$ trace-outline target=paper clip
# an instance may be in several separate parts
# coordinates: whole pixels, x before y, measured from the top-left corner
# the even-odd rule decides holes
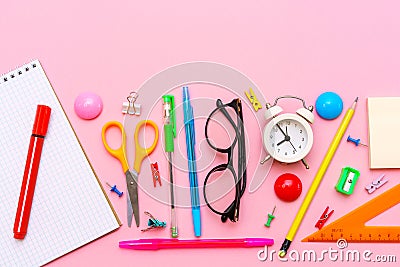
[[[145,211],[144,214],[149,216],[150,217],[148,221],[148,228],[140,230],[143,232],[144,232],[148,231],[152,229],[156,229],[165,228],[167,223],[154,218],[149,212]]]
[[[333,213],[335,211],[333,210],[328,213],[329,207],[328,205],[318,221],[317,222],[315,226],[316,227],[319,229],[321,229]]]
[[[138,94],[135,92],[131,92],[127,98],[128,102],[123,102],[122,107],[122,113],[126,114],[135,115],[139,116],[141,112],[141,105],[136,103],[135,103],[138,97]]]
[[[157,182],[157,180],[160,186],[162,185],[161,182],[158,166],[158,164],[156,161],[155,163],[151,163],[151,168],[153,180],[154,187],[156,187]]]
[[[245,91],[245,93],[250,102],[253,106],[253,107],[256,112],[263,107],[261,105],[254,93],[252,89],[253,88],[249,88],[250,92]]]
[[[379,188],[387,182],[390,180],[388,179],[383,179],[385,175],[386,174],[383,174],[381,175],[370,183],[371,184],[366,185],[365,188],[369,194],[373,193],[375,190]]]

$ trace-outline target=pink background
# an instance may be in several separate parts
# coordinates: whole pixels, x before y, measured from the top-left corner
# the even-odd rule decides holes
[[[360,97],[359,106],[347,133],[367,141],[368,135],[367,127],[366,96],[399,96],[400,42],[400,28],[399,5],[397,1],[336,1],[332,3],[321,1],[305,1],[301,4],[290,1],[257,1],[238,3],[230,1],[203,1],[196,3],[184,1],[53,1],[9,1],[1,6],[0,26],[1,30],[1,57],[0,72],[4,73],[35,58],[40,60],[101,182],[109,181],[123,186],[124,178],[119,163],[108,155],[103,147],[100,136],[101,126],[109,120],[124,120],[119,108],[127,95],[154,74],[170,66],[190,61],[214,61],[234,67],[252,79],[270,102],[282,94],[295,94],[300,96],[313,105],[318,95],[325,91],[335,91],[341,95],[346,109],[356,96]],[[307,189],[341,120],[325,121],[317,116],[313,128],[315,136],[314,146],[307,160],[311,167],[308,171],[300,163],[287,166],[275,163],[263,186],[253,194],[246,192],[242,204],[241,220],[237,224],[228,223],[224,225],[206,207],[202,208],[204,238],[253,237],[269,237],[275,239],[275,245],[269,249],[279,249],[307,190],[294,203],[285,203],[277,199],[273,191],[273,184],[277,176],[288,171],[299,176]],[[48,266],[140,266],[185,266],[229,265],[234,266],[263,266],[271,261],[261,262],[257,259],[257,249],[205,249],[150,251],[131,251],[118,248],[118,241],[144,237],[169,237],[169,231],[141,233],[124,225],[118,230],[53,262]],[[368,170],[368,149],[342,142],[291,247],[299,251],[314,249],[319,252],[330,247],[337,249],[335,243],[301,243],[301,239],[315,231],[315,223],[327,205],[335,210],[330,222],[342,216],[378,194],[368,195],[362,187],[383,172],[389,177],[390,182],[378,191],[382,192],[399,182],[398,170]],[[72,106],[77,95],[85,91],[92,91],[101,96],[104,103],[103,113],[95,120],[85,121],[77,117]],[[348,198],[333,190],[342,167],[348,165],[358,168],[362,174],[354,194]],[[372,250],[373,255],[396,255],[399,262],[398,244],[350,244],[349,249]],[[178,209],[181,238],[193,238],[189,209]],[[169,220],[169,207],[142,195],[144,204],[161,219]],[[121,219],[125,223],[126,201],[110,194],[110,198]],[[382,224],[399,224],[399,220],[390,220],[400,213],[397,207],[377,220]],[[270,230],[263,226],[274,205],[278,207]],[[364,263],[331,262],[327,260],[309,265],[336,264],[360,266]],[[203,127],[197,127],[198,138],[202,138]],[[212,97],[220,97],[227,101],[223,94],[215,93]],[[161,146],[157,147],[156,155],[162,155]],[[186,182],[187,176],[177,177]],[[198,178],[202,184],[204,176]],[[142,227],[145,219],[142,215]]]

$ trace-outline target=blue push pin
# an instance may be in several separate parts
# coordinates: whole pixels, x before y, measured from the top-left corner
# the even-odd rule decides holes
[[[367,145],[360,142],[360,139],[357,139],[351,138],[350,134],[347,139],[348,142],[353,142],[356,146],[361,145],[367,147]]]
[[[110,191],[115,192],[117,194],[118,194],[119,197],[122,197],[123,193],[124,192],[119,191],[116,186],[117,185],[112,186],[107,182],[105,183],[111,188]]]

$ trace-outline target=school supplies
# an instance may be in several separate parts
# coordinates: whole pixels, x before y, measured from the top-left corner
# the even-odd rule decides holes
[[[125,241],[119,241],[119,247],[122,248],[138,250],[151,250],[179,248],[242,248],[259,247],[270,246],[274,244],[274,240],[267,238],[248,238],[226,239],[198,239],[190,240],[170,239],[166,239],[157,238],[153,239],[144,239]]]
[[[399,136],[400,132],[400,97],[369,97],[367,100],[368,120],[369,140],[369,164],[371,169],[394,168],[400,168],[400,159],[399,155],[400,147],[400,142],[397,142],[395,137]]]
[[[151,214],[149,212],[145,211],[144,213],[149,217],[147,225],[149,227],[141,230],[142,232],[146,232],[150,230],[157,229],[161,229],[166,227],[166,222],[161,221],[157,219]]]
[[[320,94],[317,99],[315,105],[316,110],[318,115],[322,118],[328,120],[332,120],[338,117],[341,113],[343,109],[343,102],[341,98],[337,93],[333,92],[325,92],[321,94]]]
[[[152,174],[153,182],[154,187],[156,187],[157,183],[158,182],[160,186],[162,185],[161,180],[161,179],[159,171],[158,164],[156,161],[155,163],[151,163],[150,165]]]
[[[371,183],[365,186],[365,188],[370,195],[372,193],[378,189],[390,180],[386,178],[384,178],[386,174],[383,174],[378,177],[379,178],[374,179]]]
[[[249,88],[249,92],[245,91],[245,94],[249,100],[253,107],[253,109],[257,112],[260,108],[261,110],[262,106],[259,101],[255,95],[253,90],[251,89],[253,88]]]
[[[237,98],[232,100],[230,103],[225,104],[219,99],[217,99],[216,104],[217,107],[213,110],[207,119],[205,129],[206,140],[210,147],[216,151],[222,153],[227,154],[227,163],[220,164],[212,168],[208,173],[204,181],[203,192],[204,198],[207,205],[213,212],[221,216],[221,220],[224,224],[228,218],[233,222],[237,222],[239,219],[240,201],[245,191],[247,181],[246,156],[246,152],[243,119],[242,105],[241,100]],[[212,204],[213,201],[208,200],[206,188],[207,188],[209,179],[213,175],[223,173],[228,170],[233,179],[235,190],[235,197],[224,211],[218,210]],[[224,127],[228,127],[233,129],[236,138],[231,138],[229,146],[227,147],[220,143],[215,143],[218,137],[214,138],[217,133],[213,130],[209,131],[209,126],[216,120],[215,116],[220,112],[225,120],[221,124],[225,123]],[[237,170],[234,169],[234,161],[233,159],[234,151],[237,145]],[[228,111],[228,109],[234,109],[236,120],[234,120]]]
[[[309,166],[305,160],[306,155],[310,152],[313,144],[313,132],[310,125],[314,122],[313,106],[307,106],[304,100],[296,96],[284,95],[275,99],[274,104],[267,103],[266,108],[265,117],[268,121],[264,129],[263,138],[262,138],[264,147],[268,154],[268,156],[260,162],[262,164],[271,157],[280,162],[287,163],[293,163],[299,161],[301,161],[308,170]],[[277,104],[280,99],[285,99],[290,98],[298,100],[302,102],[302,107],[297,110],[296,113],[285,113],[279,114],[284,110]]]
[[[339,192],[343,194],[350,195],[353,193],[354,189],[360,175],[359,171],[353,168],[349,167],[346,167],[342,169],[339,180],[335,187],[335,189]]]
[[[281,247],[279,253],[279,257],[284,257],[289,249],[291,242],[292,242],[304,216],[310,204],[327,169],[332,159],[343,136],[352,118],[355,111],[356,105],[358,100],[358,96],[353,103],[351,107],[346,113],[337,131],[319,168],[316,174],[308,192],[304,199],[302,204]]]
[[[128,192],[127,197],[127,215],[128,227],[131,227],[132,219],[132,213],[135,218],[136,226],[139,227],[140,223],[138,196],[138,178],[142,161],[155,150],[158,140],[158,127],[152,120],[141,120],[136,126],[134,137],[135,143],[135,152],[134,169],[130,171],[126,153],[126,134],[123,125],[117,121],[110,121],[105,124],[102,129],[102,141],[107,151],[113,156],[120,161],[121,165],[126,177],[127,188]],[[139,133],[140,129],[146,126],[150,126],[154,130],[155,136],[152,145],[144,149],[139,143]],[[120,148],[114,149],[109,146],[106,139],[106,131],[113,127],[118,127],[121,133],[121,143]]]
[[[66,115],[39,62],[35,60],[0,77],[0,97],[1,101],[0,110],[0,146],[4,155],[0,162],[0,168],[2,172],[2,182],[7,188],[0,195],[0,266],[41,266],[98,238],[118,228],[120,223],[70,124]],[[14,221],[29,143],[27,135],[31,130],[36,108],[39,103],[45,103],[52,108],[48,130],[42,153],[29,224],[29,231],[23,240],[17,240],[12,237],[11,231]],[[77,185],[85,190],[76,190]]]
[[[164,130],[165,152],[167,153],[168,161],[168,169],[170,185],[170,202],[171,214],[171,236],[175,238],[178,237],[178,231],[176,214],[175,207],[175,198],[173,164],[174,140],[176,136],[176,128],[175,111],[175,107],[174,96],[170,95],[163,95],[163,110],[164,126]]]
[[[192,212],[193,223],[195,236],[197,237],[201,236],[201,223],[200,204],[198,188],[197,169],[196,163],[195,146],[195,131],[194,122],[193,109],[190,103],[190,98],[188,88],[187,86],[183,86],[183,100],[184,120],[186,139],[186,143],[188,162],[188,166],[190,187],[190,191]]]
[[[100,96],[94,93],[90,92],[85,92],[81,94],[75,99],[74,104],[74,108],[75,112],[81,119],[90,120],[95,118],[99,116],[103,109],[103,104],[102,100]]]
[[[355,144],[357,146],[361,145],[367,147],[367,145],[363,143],[361,143],[361,139],[357,139],[353,138],[349,135],[347,138],[347,142],[351,142]]]
[[[40,160],[45,136],[47,132],[51,111],[50,107],[43,105],[38,105],[37,107],[36,114],[30,141],[25,168],[19,198],[15,219],[13,233],[14,231],[14,238],[23,240],[27,232],[31,209],[35,188],[39,167]]]
[[[110,191],[113,192],[114,192],[120,197],[122,197],[123,193],[122,191],[119,191],[117,187],[116,186],[116,185],[111,186],[108,182],[106,182],[107,186],[111,187],[110,188]]]
[[[275,218],[274,214],[276,207],[275,205],[274,208],[272,212],[272,214],[268,214],[268,218],[266,223],[263,225],[269,228],[273,219]]]
[[[325,224],[332,214],[333,214],[334,210],[332,210],[328,213],[329,210],[329,206],[327,206],[323,213],[320,217],[315,226],[316,228],[321,229]]]
[[[378,215],[391,208],[400,202],[400,183],[380,195],[347,214],[323,228],[323,229],[308,236],[301,241],[306,242],[335,242],[340,239],[344,239],[348,242],[357,242],[361,243],[366,242],[400,242],[400,226],[367,226],[364,224]]]
[[[129,96],[127,98],[128,102],[123,102],[122,105],[122,113],[126,114],[139,116],[141,113],[141,105],[137,103],[136,102],[137,99],[139,95],[135,92],[130,92]]]

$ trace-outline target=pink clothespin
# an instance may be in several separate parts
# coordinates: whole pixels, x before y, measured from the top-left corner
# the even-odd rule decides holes
[[[373,193],[375,190],[379,188],[387,182],[390,180],[388,179],[383,179],[385,175],[386,174],[383,174],[381,175],[370,183],[371,184],[366,185],[365,188],[369,194]]]
[[[161,182],[158,166],[158,164],[156,161],[155,163],[151,163],[151,168],[153,179],[154,188],[155,186],[156,188],[157,180],[160,186],[162,185]]]
[[[315,226],[316,227],[319,229],[321,229],[332,214],[333,214],[334,210],[330,211],[328,215],[329,206],[327,206],[324,212],[321,216],[319,220],[317,222]]]

